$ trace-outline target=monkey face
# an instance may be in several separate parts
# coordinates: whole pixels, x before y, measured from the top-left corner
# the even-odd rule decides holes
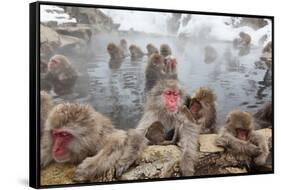
[[[249,131],[245,129],[240,128],[236,128],[236,136],[238,139],[246,141],[247,140]]]
[[[164,90],[164,91],[162,95],[162,98],[164,102],[165,107],[168,112],[174,113],[178,111],[178,107],[179,97],[180,99],[179,91],[174,89],[168,89]]]
[[[52,71],[51,72],[58,69],[60,67],[61,61],[60,60],[55,58],[51,58],[49,62],[48,63],[48,71]]]
[[[54,159],[58,162],[66,162],[70,160],[70,155],[69,146],[71,142],[72,142],[74,137],[73,136],[70,132],[62,129],[53,129],[52,132],[53,145],[52,150],[52,154]]]

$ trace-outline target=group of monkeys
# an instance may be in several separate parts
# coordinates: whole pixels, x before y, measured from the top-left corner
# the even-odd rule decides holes
[[[177,78],[177,60],[172,54],[171,48],[166,44],[161,45],[160,51],[152,44],[147,44],[148,53],[143,53],[139,47],[132,44],[129,49],[132,59],[147,55],[148,59],[145,74],[145,86],[146,98],[143,115],[136,128],[127,130],[116,129],[109,118],[98,112],[92,106],[75,103],[60,103],[55,105],[50,95],[46,91],[41,91],[41,160],[41,169],[53,162],[63,163],[68,162],[78,165],[72,180],[79,182],[92,181],[108,181],[117,179],[134,164],[142,150],[149,145],[178,145],[182,151],[181,159],[179,165],[182,176],[191,176],[195,174],[195,166],[198,159],[198,139],[200,133],[216,133],[216,95],[210,88],[201,87],[190,97]],[[247,112],[236,110],[229,113],[216,141],[217,145],[223,147],[233,155],[244,156],[248,162],[258,165],[264,165],[269,154],[269,150],[267,140],[254,130],[258,128],[270,127],[272,123],[272,106],[270,101],[253,116]],[[107,50],[112,60],[124,59],[127,48],[126,40],[121,40],[120,45],[108,43]],[[71,65],[65,56],[56,55],[48,62],[48,69],[52,71],[61,64]],[[57,74],[58,80],[67,78],[67,74],[63,74],[58,69]]]

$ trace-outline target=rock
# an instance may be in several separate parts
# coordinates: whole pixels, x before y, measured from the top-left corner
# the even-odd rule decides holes
[[[120,180],[137,180],[142,179],[163,178],[176,177],[180,176],[179,162],[181,158],[181,151],[179,147],[174,145],[162,146],[155,145],[146,147],[139,157],[134,165],[130,167],[130,169],[122,175]],[[272,158],[270,153],[267,164],[260,168],[253,168],[249,171],[243,162],[243,160],[237,159],[230,154],[225,152],[222,148],[215,146],[216,134],[202,134],[199,138],[200,151],[198,160],[195,167],[195,176],[197,176],[227,174],[236,174],[247,173],[251,171],[259,172],[268,171],[272,171]],[[53,163],[41,171],[41,185],[69,184],[74,183],[72,179],[75,170],[75,166],[70,164],[63,164]],[[262,129],[257,131],[269,140],[272,138],[272,129]],[[268,146],[272,146],[270,142]],[[107,179],[102,181],[108,181]]]
[[[60,39],[59,35],[56,31],[49,27],[45,26],[41,24],[40,27],[40,41],[41,45],[43,43],[47,43],[51,45],[55,48],[55,47],[59,47],[60,45]]]
[[[129,180],[159,178],[165,178],[173,176],[179,176],[179,162],[181,153],[180,149],[176,146],[172,145],[166,146],[161,146],[155,145],[153,146],[148,146],[142,153],[139,158],[137,162],[137,166],[130,169],[130,170],[126,172],[122,175],[121,180]]]
[[[74,27],[70,26],[59,26],[55,28],[56,32],[63,35],[67,35],[82,39],[86,41],[86,42],[90,41],[92,34],[91,29],[88,25],[78,24],[78,25]]]
[[[93,8],[73,7],[65,7],[65,11],[71,15],[71,16],[76,18],[77,22],[83,24],[87,24],[91,25],[92,28],[95,33],[106,31],[110,32],[110,31],[118,29],[119,25],[114,24],[112,19],[106,15],[101,11],[99,9]]]
[[[41,171],[41,182],[40,180],[41,185],[49,185],[68,184],[73,184],[72,178],[73,178],[75,170],[75,166],[70,164],[65,164],[53,163],[51,164],[42,170]]]

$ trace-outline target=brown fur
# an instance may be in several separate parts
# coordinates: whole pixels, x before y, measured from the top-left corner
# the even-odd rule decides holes
[[[113,43],[109,43],[107,46],[107,52],[109,53],[110,57],[111,60],[113,61],[117,61],[117,62],[125,58],[125,56],[123,50],[115,44]]]
[[[198,138],[199,133],[199,129],[198,125],[189,120],[186,116],[184,111],[182,110],[182,106],[185,100],[186,95],[185,91],[181,85],[179,84],[177,80],[160,80],[157,84],[148,94],[147,101],[145,107],[144,114],[137,127],[137,131],[138,130],[145,136],[149,127],[154,123],[158,121],[162,123],[165,135],[170,131],[178,128],[179,132],[177,134],[180,136],[176,142],[183,150],[182,158],[180,162],[180,166],[182,175],[187,176],[193,175],[194,171],[194,164],[197,158]],[[165,89],[172,89],[179,90],[179,94],[180,98],[178,102],[178,111],[172,113],[167,111],[163,102],[161,95]]]
[[[135,45],[130,45],[129,50],[131,55],[131,59],[137,59],[141,58],[145,55],[143,51],[142,52],[141,48]]]
[[[62,95],[71,93],[76,81],[78,77],[78,73],[77,72],[73,67],[69,60],[65,56],[61,55],[54,55],[50,60],[50,61],[53,59],[59,61],[59,64],[55,67],[48,67],[48,71],[46,75],[46,80],[50,81],[50,82],[54,87],[54,92],[59,95]]]
[[[147,55],[150,56],[155,53],[159,54],[159,52],[157,48],[152,44],[151,43],[146,46],[147,51]]]
[[[167,44],[162,44],[160,47],[160,54],[165,57],[168,56],[172,54],[172,51],[169,45]]]
[[[196,113],[192,113],[195,119],[200,123],[201,127],[201,133],[214,133],[215,131],[216,117],[216,108],[215,103],[217,98],[213,91],[209,88],[205,87],[201,87],[197,90],[196,90],[191,99],[191,101],[189,104],[189,108],[191,107],[194,101],[195,101],[199,102],[202,108]]]
[[[255,127],[259,129],[261,128],[265,128],[272,127],[273,116],[272,109],[272,101],[269,101],[265,103],[260,110],[257,111],[254,115],[255,120],[257,124],[257,127]]]
[[[259,134],[255,131],[254,126],[253,118],[250,113],[236,110],[228,114],[226,123],[224,127],[221,131],[219,136],[216,142],[217,145],[226,148],[226,150],[232,154],[237,157],[242,157],[247,163],[249,165],[252,159],[256,165],[264,165],[269,154],[268,146],[266,140],[263,136]],[[243,129],[248,131],[247,140],[242,140],[237,137],[236,129]]]
[[[42,135],[42,132],[45,127],[45,123],[47,119],[48,115],[50,111],[54,105],[52,98],[46,91],[40,91],[40,131]]]
[[[126,153],[126,151],[130,151],[136,142],[140,145],[139,140],[137,133],[129,137],[130,134],[122,130],[115,129],[111,122],[108,118],[97,112],[90,106],[72,103],[63,103],[54,107],[50,113],[46,123],[46,127],[41,140],[41,167],[43,168],[51,162],[56,161],[52,154],[52,140],[51,133],[53,128],[61,128],[75,136],[68,148],[70,152],[70,156],[67,162],[79,164],[75,173],[74,180],[79,181],[92,181],[105,180],[101,178],[111,172],[113,174],[106,180],[112,180],[114,177],[114,171],[122,167],[121,173],[130,166],[127,165],[133,162],[127,163],[121,162],[120,160]]]

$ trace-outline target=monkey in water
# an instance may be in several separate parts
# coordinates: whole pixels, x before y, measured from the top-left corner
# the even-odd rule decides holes
[[[160,47],[160,54],[165,57],[171,55],[172,55],[172,51],[169,45],[167,44],[162,44]]]
[[[91,106],[74,103],[62,103],[57,105],[51,110],[47,119],[46,124],[41,140],[41,168],[43,168],[52,162],[65,163],[70,163],[78,165],[74,177],[74,181],[94,181],[105,180],[101,178],[109,173],[113,173],[107,180],[111,180],[115,177],[118,177],[132,164],[131,157],[137,157],[139,150],[134,148],[136,147],[141,148],[141,144],[143,140],[142,136],[137,133],[133,130],[126,132],[115,128],[109,119],[96,111]],[[126,156],[130,153],[134,154],[129,158]]]
[[[149,43],[149,45],[148,43],[146,47],[147,51],[147,55],[148,57],[152,55],[153,54],[159,54],[159,52],[157,48],[157,46],[156,48],[153,44]]]
[[[145,54],[141,49],[141,48],[135,45],[130,45],[129,50],[131,55],[131,59],[134,60],[142,58]]]
[[[117,62],[123,61],[122,60],[125,58],[124,51],[121,49],[122,48],[113,43],[109,43],[107,46],[107,52],[109,53],[110,57],[110,61]]]
[[[46,76],[46,80],[50,82],[50,83],[54,88],[54,92],[58,95],[63,95],[72,93],[73,88],[78,77],[78,74],[70,62],[65,56],[61,55],[53,55],[55,56],[51,57],[48,63],[48,70]]]
[[[260,166],[265,164],[267,158],[269,154],[268,144],[265,138],[261,135],[255,131],[254,126],[253,118],[250,113],[236,110],[228,114],[225,126],[222,129],[216,141],[216,145],[223,147],[229,152],[238,157],[238,158],[242,156],[246,161],[248,166],[252,160],[255,164]]]
[[[172,56],[168,56],[165,58],[157,53],[154,53],[149,57],[147,65],[145,71],[145,91],[148,92],[152,89],[159,80],[166,79],[177,79],[177,59]]]
[[[45,123],[47,119],[49,113],[53,107],[54,105],[52,98],[46,91],[40,91],[40,132],[42,136],[42,133],[45,127]]]
[[[251,40],[251,36],[248,34],[244,32],[240,32],[239,34],[239,38],[235,38],[233,42],[233,47],[236,48],[249,48],[250,46]]]
[[[183,176],[190,176],[194,174],[194,165],[197,159],[198,140],[200,127],[199,127],[186,117],[186,113],[182,107],[184,104],[186,93],[182,86],[181,86],[177,80],[169,79],[164,80],[160,80],[152,89],[147,95],[147,100],[145,104],[144,113],[136,129],[138,130],[145,136],[150,126],[155,122],[160,121],[163,129],[166,135],[170,131],[180,126],[180,134],[177,143],[183,151],[180,162],[180,166],[181,172]]]
[[[190,111],[201,127],[201,133],[213,133],[215,132],[216,118],[216,100],[217,98],[215,94],[210,88],[206,87],[200,87],[199,89],[195,91],[190,100],[191,101],[186,103],[186,104]]]

